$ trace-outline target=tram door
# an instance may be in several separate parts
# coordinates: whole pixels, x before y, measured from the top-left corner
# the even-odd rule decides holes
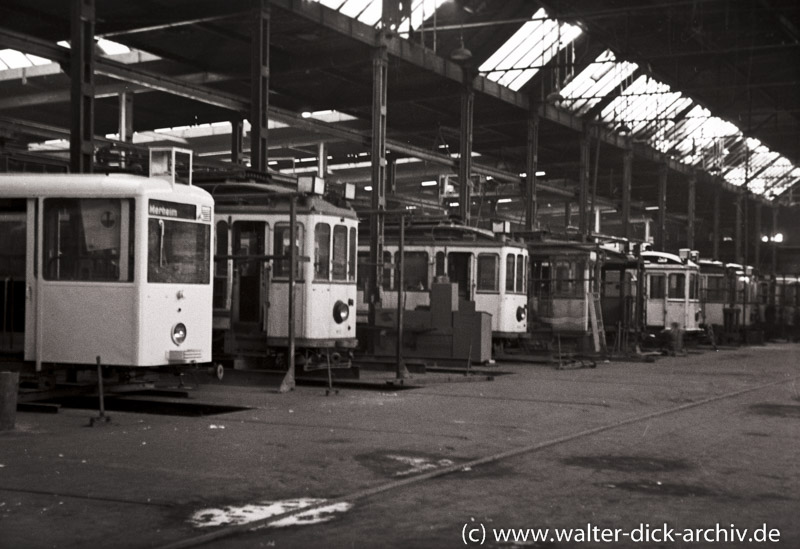
[[[471,300],[471,276],[472,254],[468,252],[450,252],[448,255],[447,268],[447,272],[449,280],[458,284],[458,293],[459,297],[465,300]]]
[[[25,293],[26,277],[26,200],[0,201],[0,352],[23,352],[25,341],[24,333],[25,329],[26,297]]]
[[[666,326],[666,300],[667,296],[666,285],[666,278],[665,274],[660,273],[658,274],[650,274],[647,278],[648,290],[646,302],[646,317],[645,324],[648,326]]]
[[[238,285],[234,289],[235,294],[233,298],[238,304],[238,318],[232,318],[234,322],[245,324],[252,324],[255,329],[261,320],[261,306],[264,301],[262,275],[264,271],[264,261],[251,257],[266,255],[266,234],[267,226],[265,222],[255,221],[237,221],[233,223],[232,255],[243,256],[249,256],[253,259],[235,261],[235,267],[238,277]]]

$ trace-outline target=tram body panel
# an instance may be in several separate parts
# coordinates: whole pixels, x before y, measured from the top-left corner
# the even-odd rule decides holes
[[[23,360],[34,362],[38,371],[43,363],[95,365],[98,356],[104,365],[135,367],[165,366],[210,360],[211,336],[210,301],[211,297],[210,268],[212,229],[210,225],[213,200],[205,191],[165,180],[123,175],[58,175],[0,175],[0,186],[7,204],[24,204],[25,233],[24,332]],[[154,235],[147,232],[160,214],[164,227],[154,238],[162,254],[155,259],[167,267],[174,264],[167,256],[182,255],[181,263],[194,273],[190,284],[161,285],[148,281],[148,261],[152,264]],[[179,216],[184,227],[203,236],[190,242],[195,248],[187,255],[184,240],[177,238],[165,247],[166,223],[176,223]],[[151,292],[166,291],[174,301],[180,292],[182,313],[167,313],[165,298],[149,304]],[[0,212],[0,219],[8,219],[5,209]],[[173,339],[177,328],[180,341]]]

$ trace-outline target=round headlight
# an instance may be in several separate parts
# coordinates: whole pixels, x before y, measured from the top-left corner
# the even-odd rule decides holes
[[[519,322],[520,322],[524,321],[526,317],[526,309],[524,306],[520,306],[517,308],[516,317]]]
[[[174,326],[172,330],[171,337],[173,341],[176,345],[180,345],[185,341],[187,334],[187,329],[183,323],[179,323]]]
[[[333,316],[336,323],[341,324],[349,318],[349,314],[350,310],[348,305],[342,301],[337,301],[334,306],[333,311]]]

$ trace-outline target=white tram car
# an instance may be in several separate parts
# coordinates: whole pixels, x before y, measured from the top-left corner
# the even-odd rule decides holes
[[[274,185],[255,183],[226,183],[207,187],[215,198],[216,254],[214,273],[214,324],[216,357],[234,360],[234,367],[254,367],[286,364],[286,353],[289,347],[289,261],[286,257],[290,251],[290,201],[296,197],[296,251],[298,262],[294,296],[295,302],[294,331],[297,363],[309,369],[314,364],[349,365],[356,343],[355,310],[356,288],[356,252],[358,233],[358,219],[352,208],[335,205],[318,195],[295,193]]]
[[[751,267],[711,260],[699,260],[700,276],[700,292],[702,304],[702,316],[704,325],[719,326],[728,331],[732,331],[742,328],[750,328],[760,320],[763,313],[759,297],[760,285]]]
[[[211,261],[213,200],[208,193],[196,187],[162,179],[128,175],[16,175],[0,175],[0,281],[2,285],[2,332],[0,336],[0,352],[19,358],[38,372],[66,365],[96,365],[98,358],[106,366],[141,367],[176,366],[211,361]]]
[[[430,290],[433,282],[444,280],[457,283],[459,299],[474,302],[476,311],[491,314],[492,338],[497,339],[518,339],[527,335],[527,313],[528,251],[525,244],[487,230],[449,222],[415,222],[405,228],[403,265],[404,295],[404,310],[430,307]],[[394,269],[387,266],[398,263],[397,229],[387,223],[384,253],[384,271],[382,285],[382,308],[396,310],[398,297]],[[365,299],[368,272],[369,246],[363,241],[359,249],[359,257],[358,314],[361,322],[367,322],[368,305]]]
[[[689,257],[689,249],[681,250],[681,256],[665,252],[645,251],[641,253],[646,284],[644,299],[645,325],[648,330],[662,330],[669,329],[675,324],[682,330],[690,334],[700,332],[701,307],[699,292],[699,268],[697,263]]]

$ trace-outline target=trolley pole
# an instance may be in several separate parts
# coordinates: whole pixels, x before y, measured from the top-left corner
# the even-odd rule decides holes
[[[295,294],[297,257],[296,242],[296,196],[292,196],[290,200],[289,261],[288,302],[288,349],[287,354],[288,370],[281,384],[279,391],[283,393],[293,390],[295,386]]]

